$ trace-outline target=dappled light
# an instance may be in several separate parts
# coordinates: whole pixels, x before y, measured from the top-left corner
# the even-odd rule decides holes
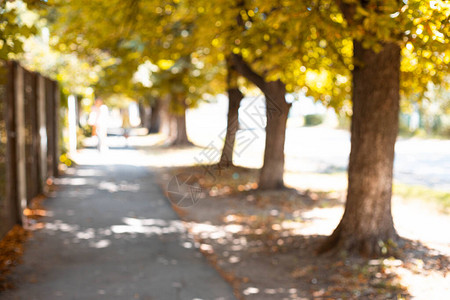
[[[434,222],[425,219],[423,223],[417,223],[417,218],[440,218],[431,212],[417,216],[406,206],[397,207],[393,212],[397,230],[401,235],[415,240],[419,239],[432,248],[428,249],[421,245],[417,251],[417,245],[408,241],[399,259],[392,258],[363,262],[347,256],[328,257],[325,264],[318,264],[319,258],[313,254],[315,245],[333,230],[344,212],[339,200],[330,207],[322,193],[316,200],[297,198],[295,205],[287,206],[282,202],[264,201],[264,194],[259,193],[252,197],[235,194],[226,197],[220,196],[205,199],[197,206],[187,209],[183,219],[199,221],[187,223],[188,231],[202,241],[200,250],[211,257],[212,261],[225,271],[232,274],[233,282],[239,286],[243,294],[252,299],[272,299],[269,295],[297,298],[308,297],[309,293],[319,296],[335,298],[342,297],[366,297],[375,289],[381,300],[394,294],[421,298],[425,295],[442,295],[448,293],[447,260],[441,253],[449,253],[449,249],[441,246],[450,244],[441,237],[441,245],[433,244],[430,234],[422,236],[421,231],[426,223],[425,232],[441,232],[442,220]],[[312,283],[313,290],[307,293],[302,289],[297,290],[299,279]],[[291,274],[275,287],[269,283],[276,281],[286,267]],[[292,259],[299,262],[299,258],[303,262],[297,267],[289,263]],[[253,278],[251,282],[247,284],[247,278]],[[413,285],[421,288],[409,288]],[[326,267],[327,263],[334,267]]]

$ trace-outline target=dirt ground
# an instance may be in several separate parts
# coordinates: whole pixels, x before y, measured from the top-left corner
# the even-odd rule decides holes
[[[379,259],[363,259],[349,256],[345,253],[334,253],[320,256],[316,255],[315,250],[324,237],[330,234],[338,223],[343,212],[344,192],[319,192],[291,189],[280,191],[263,192],[256,190],[258,170],[235,167],[220,169],[213,167],[198,166],[194,167],[183,167],[161,168],[161,187],[167,188],[167,183],[174,175],[185,176],[195,174],[202,189],[201,197],[195,205],[183,208],[174,207],[197,242],[196,245],[227,281],[231,283],[239,299],[426,299],[448,299],[450,295],[449,257],[448,244],[440,244],[439,250],[432,248],[433,243],[424,243],[418,240],[403,239],[397,247],[398,258],[390,257]],[[400,221],[399,225],[415,231]],[[438,233],[442,237],[447,234],[442,230]],[[405,203],[405,214],[410,209]]]

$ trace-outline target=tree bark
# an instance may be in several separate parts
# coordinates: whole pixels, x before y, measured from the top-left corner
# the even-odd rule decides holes
[[[175,124],[176,132],[174,136],[174,140],[172,141],[172,145],[177,146],[182,146],[191,145],[190,141],[188,140],[186,126],[186,121],[185,114],[181,114],[183,115],[174,115],[173,117]]]
[[[227,80],[229,104],[228,109],[226,134],[225,138],[224,145],[219,163],[219,166],[228,167],[233,165],[233,157],[234,147],[236,136],[237,131],[239,127],[238,110],[239,112],[240,103],[244,96],[241,92],[238,86],[238,75],[233,65],[229,59],[227,62]]]
[[[351,149],[348,172],[348,191],[345,211],[340,223],[332,234],[319,249],[319,253],[325,252],[333,248],[357,253],[364,256],[377,256],[386,254],[382,246],[398,239],[393,224],[391,209],[392,182],[393,174],[394,148],[398,130],[399,99],[400,47],[394,43],[384,44],[381,52],[377,53],[369,49],[364,49],[360,42],[354,41],[353,99],[353,112],[351,130]]]
[[[171,117],[171,126],[172,124],[171,133],[171,140],[170,144],[173,146],[187,146],[193,144],[189,140],[187,135],[186,118],[186,105],[184,99],[181,102],[182,113],[172,114]]]
[[[149,133],[159,133],[160,129],[161,115],[161,104],[159,99],[158,99],[151,105],[150,124],[149,129]]]
[[[144,128],[148,129],[149,134],[150,133],[150,129],[151,117],[150,108],[148,104],[142,100],[140,101],[139,102],[139,114],[141,121],[141,127]]]
[[[139,126],[141,127],[145,127],[145,110],[144,105],[142,100],[141,100],[139,101],[138,102],[138,110],[139,114],[140,122]]]
[[[238,88],[228,88],[229,101],[229,105],[227,119],[227,127],[224,145],[221,156],[219,164],[222,166],[228,167],[233,165],[233,157],[234,147],[236,136],[237,131],[239,126],[238,113],[240,103],[243,98],[243,94],[241,92]]]
[[[170,137],[171,133],[171,117],[169,111],[170,95],[166,95],[161,98],[159,106],[159,115],[160,123],[159,132],[167,136],[168,137]]]
[[[284,188],[283,173],[284,175],[284,152],[286,125],[289,112],[291,105],[286,102],[285,97],[286,92],[284,83],[279,80],[266,83],[265,93],[266,103],[266,114],[267,118],[265,150],[264,155],[264,163],[260,173],[259,182],[259,189],[266,190],[280,189]]]

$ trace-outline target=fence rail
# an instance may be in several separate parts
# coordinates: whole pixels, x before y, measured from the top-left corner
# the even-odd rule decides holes
[[[23,222],[23,211],[31,202],[33,198],[44,193],[48,178],[58,177],[59,145],[59,112],[60,94],[57,82],[45,77],[40,74],[28,71],[15,62],[9,61],[0,61],[0,197],[0,238],[15,225]]]

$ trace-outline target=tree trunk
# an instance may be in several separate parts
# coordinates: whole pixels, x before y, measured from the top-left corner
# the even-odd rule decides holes
[[[166,95],[161,98],[159,106],[159,117],[160,123],[159,132],[167,136],[168,137],[170,137],[171,133],[171,117],[169,113],[169,111],[170,95]]]
[[[236,136],[237,131],[239,127],[238,110],[239,112],[240,103],[243,98],[243,95],[239,89],[238,82],[238,74],[232,61],[228,57],[227,62],[227,89],[229,101],[228,113],[227,118],[227,127],[224,145],[219,163],[219,167],[228,167],[233,165],[233,157],[234,147]]]
[[[174,114],[171,116],[172,120],[171,137],[171,143],[169,143],[173,146],[185,146],[192,145],[192,144],[189,140],[187,135],[186,120],[186,107],[184,103],[183,112],[180,114]]]
[[[151,106],[150,125],[149,129],[149,133],[159,133],[160,129],[161,115],[161,104],[159,99],[155,101],[154,102]]]
[[[142,100],[141,100],[139,101],[138,102],[138,107],[140,122],[140,127],[145,127],[145,120],[146,122],[145,113],[145,107]]]
[[[228,167],[233,165],[233,157],[234,147],[236,136],[237,131],[239,126],[238,112],[243,95],[239,89],[240,88],[228,88],[229,101],[229,105],[227,119],[227,128],[224,145],[221,156],[219,164],[221,166]]]
[[[286,102],[285,97],[286,92],[285,88],[285,84],[279,80],[277,81],[268,82],[265,89],[266,107],[267,122],[266,129],[266,137],[264,159],[264,163],[260,173],[259,184],[259,189],[265,190],[278,189],[284,188],[283,173],[284,175],[284,150],[286,126],[288,115],[291,105]]]
[[[146,101],[141,100],[138,104],[139,106],[139,116],[141,121],[140,124],[141,127],[144,128],[148,129],[149,134],[150,132],[150,125],[151,119],[150,108]]]
[[[145,128],[150,132],[151,122],[151,109],[149,105],[148,104],[144,104],[142,107],[143,111],[143,118],[144,118],[142,123],[142,127]]]
[[[364,49],[361,43],[354,41],[353,99],[353,112],[351,130],[351,149],[348,172],[348,191],[345,212],[340,223],[333,233],[319,249],[319,253],[327,251],[333,248],[357,253],[364,256],[377,256],[386,254],[384,246],[397,239],[391,212],[391,202],[394,152],[394,148],[398,130],[399,100],[400,47],[394,43],[384,44],[382,52],[376,53],[369,49]]]

